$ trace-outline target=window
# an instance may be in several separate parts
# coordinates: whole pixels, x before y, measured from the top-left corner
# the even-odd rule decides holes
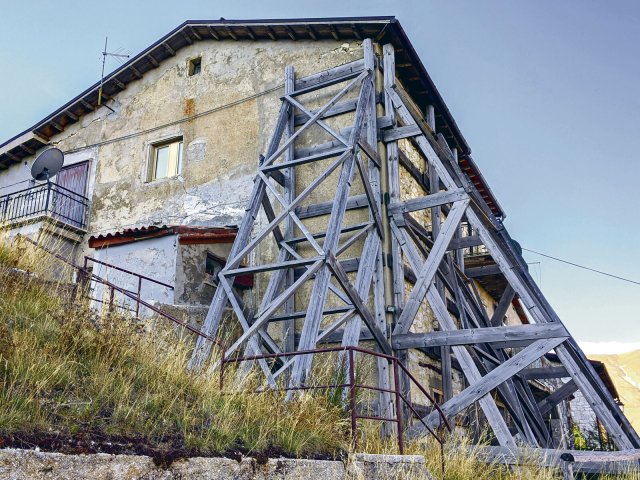
[[[224,259],[217,256],[210,252],[207,252],[206,255],[205,267],[206,281],[216,286],[217,286],[218,282],[218,275],[222,268],[225,262]]]
[[[183,142],[181,137],[167,142],[156,144],[152,146],[152,155],[149,172],[149,182],[160,179],[174,177],[178,175],[182,161],[183,147]]]
[[[201,61],[202,61],[201,57],[200,57],[193,59],[189,60],[188,65],[188,75],[191,76],[199,74],[201,71]]]

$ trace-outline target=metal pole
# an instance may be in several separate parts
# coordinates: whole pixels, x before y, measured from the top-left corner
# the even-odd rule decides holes
[[[348,359],[349,361],[349,376],[350,398],[351,423],[352,437],[352,446],[354,453],[357,448],[357,428],[356,405],[356,393],[355,380],[354,357],[354,353],[352,349],[349,349]]]
[[[45,208],[45,213],[48,213],[49,211],[50,196],[51,188],[51,184],[48,178],[47,179],[47,192]]]
[[[138,277],[138,289],[137,293],[136,312],[136,317],[140,316],[139,315],[140,301],[141,295],[141,291],[142,277]]]
[[[397,423],[397,431],[399,451],[400,455],[404,455],[403,430],[403,418],[401,405],[400,392],[400,386],[398,370],[398,362],[397,358],[392,360],[393,366],[394,380],[395,402],[395,407]]]
[[[114,288],[112,287],[110,287],[110,293],[109,310],[107,311],[112,312],[113,308],[114,296]]]

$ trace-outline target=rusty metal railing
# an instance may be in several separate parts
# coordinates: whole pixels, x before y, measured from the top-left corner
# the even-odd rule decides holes
[[[311,354],[321,354],[335,352],[345,352],[348,356],[348,381],[341,383],[296,386],[271,389],[275,391],[322,390],[348,388],[349,400],[349,411],[351,419],[351,438],[353,450],[357,449],[358,430],[357,423],[358,419],[374,420],[396,424],[398,450],[400,454],[404,454],[404,421],[401,408],[401,402],[408,406],[414,416],[420,420],[426,429],[439,443],[441,456],[444,469],[444,437],[432,429],[424,422],[411,403],[402,393],[400,387],[399,375],[400,371],[404,372],[410,380],[428,400],[439,414],[442,424],[451,432],[451,425],[435,400],[421,385],[397,357],[355,346],[341,346],[299,351],[227,358],[223,356],[220,362],[220,373],[219,379],[220,389],[224,391],[224,379],[225,365],[263,359],[276,359]],[[356,383],[355,366],[355,357],[356,353],[382,358],[392,364],[394,386],[392,390],[376,386]],[[391,394],[395,396],[395,418],[358,414],[356,398],[358,390],[369,390]]]
[[[143,281],[151,282],[174,291],[174,286],[168,284],[130,270],[99,260],[89,256],[84,256],[84,261],[83,270],[86,272],[91,271],[93,274],[93,270],[89,268],[89,263],[95,263],[107,267],[107,269],[113,269],[137,278],[137,290],[135,291],[136,299],[136,304],[135,313],[137,318],[139,316],[142,285]],[[109,301],[109,308],[112,309],[114,301],[114,289],[111,287]],[[132,291],[126,290],[132,293]]]
[[[94,281],[100,283],[106,287],[111,289],[112,292],[118,292],[136,301],[141,305],[151,310],[161,316],[197,335],[202,337],[211,342],[223,351],[225,347],[223,343],[184,321],[165,312],[131,292],[106,280],[90,271],[78,265],[61,255],[38,243],[30,238],[23,235],[16,236],[23,239],[53,256],[75,269],[78,273],[81,280],[81,284],[90,281]]]

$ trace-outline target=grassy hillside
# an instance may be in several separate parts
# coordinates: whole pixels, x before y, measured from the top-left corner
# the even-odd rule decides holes
[[[621,400],[624,404],[624,410],[626,415],[636,430],[640,431],[640,349],[636,351],[614,355],[590,355],[590,358],[596,359],[605,363],[615,385],[620,395]]]
[[[224,394],[220,390],[217,378],[187,372],[186,365],[193,339],[178,336],[173,328],[147,330],[130,318],[114,315],[98,315],[87,308],[79,295],[74,296],[68,286],[44,280],[49,272],[60,272],[60,263],[26,245],[18,250],[0,238],[0,448],[9,446],[77,453],[105,452],[146,454],[163,463],[181,456],[232,455],[248,454],[263,458],[267,455],[343,458],[350,449],[350,420],[340,401],[340,395],[302,395],[285,404],[280,393],[246,393],[255,386],[250,375],[241,377],[227,370]],[[534,467],[511,470],[501,465],[485,465],[464,435],[457,432],[445,444],[446,472],[444,480],[501,480],[562,478],[559,473]],[[375,422],[362,422],[359,452],[396,454],[395,440],[381,441]],[[422,454],[434,478],[440,478],[440,446],[428,439],[407,443],[407,453]],[[327,364],[318,367],[331,372]]]

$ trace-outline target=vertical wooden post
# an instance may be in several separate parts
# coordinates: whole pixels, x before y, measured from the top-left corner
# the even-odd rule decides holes
[[[402,254],[399,242],[394,236],[389,234],[389,238],[391,254],[391,261],[387,266],[391,271],[392,280],[393,306],[392,316],[394,325],[405,306],[405,284]],[[388,89],[392,89],[396,82],[395,53],[393,45],[387,43],[383,48],[384,84],[385,89],[384,102],[384,114],[391,119],[393,127],[397,124],[394,106],[388,93]],[[397,140],[386,144],[387,161],[386,165],[387,171],[389,203],[401,202],[399,153]],[[404,372],[399,372],[399,389],[407,400],[411,399],[410,383]],[[396,350],[395,355],[404,363],[408,363],[408,350]],[[406,419],[409,414],[408,408],[401,403],[396,403],[396,409]],[[389,251],[388,247],[383,249],[385,255]],[[388,230],[388,221],[385,222]],[[384,208],[386,213],[386,204]]]
[[[295,351],[295,336],[296,324],[295,319],[291,318],[283,323],[284,336],[283,341],[284,352]],[[285,183],[284,187],[285,191],[284,197],[289,204],[296,198],[296,183],[295,168],[288,168],[286,172]],[[293,65],[288,65],[285,71],[285,84],[284,86],[285,94],[291,94],[295,88],[295,74]],[[293,135],[294,131],[294,112],[292,107],[288,114],[287,122],[284,134],[285,141]],[[288,216],[285,222],[285,240],[291,240],[295,235],[295,225],[292,218]],[[295,293],[285,303],[284,310],[286,314],[292,314],[295,310]],[[285,280],[285,289],[291,286],[294,281],[294,268],[287,269]],[[293,144],[285,151],[285,161],[292,161],[294,158],[294,148]]]

